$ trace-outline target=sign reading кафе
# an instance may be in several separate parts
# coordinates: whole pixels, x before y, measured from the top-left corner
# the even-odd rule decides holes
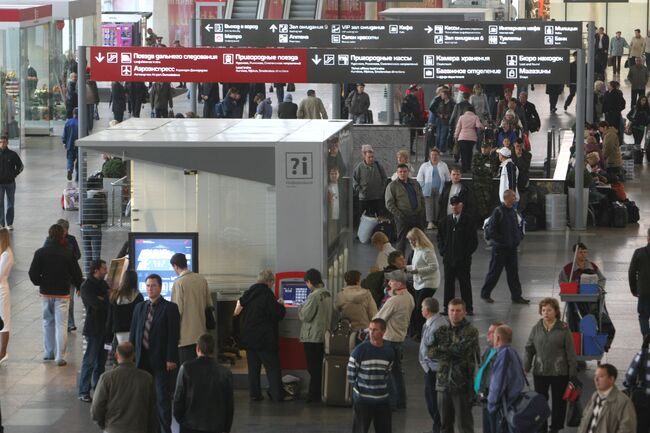
[[[265,82],[330,83],[342,82],[399,83],[415,82],[430,83],[451,80],[458,82],[487,83],[514,83],[522,81],[537,83],[563,83],[569,72],[569,51],[561,49],[531,50],[455,50],[435,49],[431,50],[391,49],[376,50],[280,48],[174,48],[152,47],[91,47],[91,78],[97,81],[192,82]]]
[[[385,48],[415,49],[422,48],[465,48],[469,49],[484,48],[579,48],[582,44],[582,22],[548,22],[526,21],[492,22],[466,22],[433,24],[426,20],[393,21],[280,20],[201,20],[201,45],[216,47],[265,47],[356,48],[360,49]]]

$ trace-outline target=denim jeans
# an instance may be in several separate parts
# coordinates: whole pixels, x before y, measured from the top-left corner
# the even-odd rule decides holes
[[[74,314],[74,298],[76,290],[75,286],[71,286],[70,291],[69,313],[68,314],[68,329],[73,328],[71,327],[76,327],[75,323]]]
[[[87,225],[81,227],[82,239],[83,246],[84,274],[88,274],[91,261],[95,260],[99,260],[101,256],[102,236],[101,226],[98,225],[94,226]]]
[[[13,225],[14,215],[14,208],[16,184],[15,181],[7,184],[0,184],[0,226]],[[5,217],[5,208],[4,204],[5,194],[6,194],[7,203],[6,210],[6,220]]]
[[[78,396],[89,396],[91,386],[95,387],[99,379],[100,375],[104,372],[107,354],[104,348],[104,343],[105,337],[102,335],[98,336],[85,336],[87,344],[83,358],[79,380],[79,385]]]
[[[650,330],[650,300],[645,295],[643,298],[639,297],[637,305],[638,318],[639,320],[641,333],[645,336]]]
[[[444,123],[439,121],[437,127],[436,146],[439,150],[439,151],[443,153],[447,151],[447,143],[449,131],[449,123]]]
[[[75,171],[76,175],[75,176],[75,181],[78,181],[78,149],[75,148],[74,150],[67,150],[66,153],[67,164],[66,165],[67,171],[71,172]]]
[[[389,379],[389,396],[391,408],[406,408],[406,393],[403,370],[402,371],[403,349],[403,342],[394,342],[383,340],[386,344],[393,348],[395,355],[395,360],[393,364]]]
[[[44,358],[53,358],[57,361],[64,360],[66,350],[69,300],[68,298],[52,298],[42,297],[42,303],[43,325],[43,336]]]

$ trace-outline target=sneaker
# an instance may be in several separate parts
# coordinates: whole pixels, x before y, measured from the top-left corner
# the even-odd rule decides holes
[[[13,226],[11,225],[7,225],[6,227],[9,231],[13,231]]]
[[[68,363],[64,360],[63,359],[56,361],[56,363],[55,364],[60,367],[68,365],[66,364]]]
[[[481,299],[487,303],[491,304],[495,302],[492,298],[488,296],[489,297],[485,297],[481,296]]]
[[[429,222],[427,226],[427,230],[432,230],[436,227],[435,226],[433,222]]]
[[[70,181],[72,180],[72,172],[73,171],[69,170],[67,172],[67,180]]]
[[[82,395],[78,397],[79,400],[86,403],[90,403],[92,402],[92,398],[88,395]]]
[[[43,357],[43,361],[50,361],[54,360],[54,356],[52,355],[47,355]]]

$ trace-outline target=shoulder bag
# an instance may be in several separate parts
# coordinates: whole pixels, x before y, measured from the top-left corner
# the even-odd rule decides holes
[[[647,410],[650,405],[650,398],[646,393],[646,383],[645,379],[648,350],[642,349],[642,353],[639,362],[635,383],[629,385],[623,392],[625,394],[629,397],[638,413],[641,409],[643,411]]]

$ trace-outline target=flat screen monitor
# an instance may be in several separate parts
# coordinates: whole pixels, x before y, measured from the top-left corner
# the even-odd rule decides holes
[[[151,274],[159,274],[162,280],[162,295],[166,300],[171,300],[171,289],[174,281],[177,277],[170,263],[171,257],[176,253],[185,253],[189,270],[198,272],[198,233],[151,233],[133,232],[129,234],[130,260],[138,276],[138,287],[143,296],[147,299],[146,282],[146,277]]]
[[[282,297],[285,306],[294,307],[302,305],[306,300],[309,294],[309,289],[304,281],[292,281],[288,282],[281,282],[282,293]]]

